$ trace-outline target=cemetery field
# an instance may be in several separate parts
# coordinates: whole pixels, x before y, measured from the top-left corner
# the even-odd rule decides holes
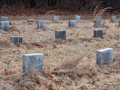
[[[10,26],[10,30],[6,31],[0,30],[0,90],[56,90],[119,90],[120,88],[120,32],[120,27],[118,22],[120,19],[118,17],[116,22],[111,22],[109,17],[103,17],[102,25],[96,26],[94,24],[94,18],[92,17],[81,16],[81,20],[77,22],[75,27],[68,27],[68,21],[74,19],[74,16],[60,16],[60,20],[56,22],[52,21],[52,16],[47,15],[42,19],[46,21],[46,28],[39,30],[37,28],[37,20],[41,20],[41,16],[25,17],[19,16],[13,17],[9,16]],[[44,53],[44,60],[43,67],[42,71],[38,71],[31,68],[27,73],[22,73],[22,64],[23,60],[22,59],[23,54],[30,54],[33,53]],[[105,48],[113,48],[114,52],[113,61],[107,64],[100,66],[96,64],[96,51],[100,49],[104,49]],[[66,40],[55,40],[55,30],[66,30]],[[23,40],[22,44],[15,45],[10,42],[10,36],[22,36]],[[103,28],[103,35],[101,38],[97,38],[93,37],[95,28]],[[27,21],[28,18],[34,18],[36,22],[28,23]]]

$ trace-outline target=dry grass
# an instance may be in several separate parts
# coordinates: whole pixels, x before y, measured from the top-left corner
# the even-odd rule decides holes
[[[108,9],[112,9],[112,7],[110,7],[104,8],[103,4],[101,4],[105,1],[102,1],[99,3],[98,4],[95,8],[94,12],[93,13],[94,18],[96,19],[97,17],[101,17]]]
[[[120,86],[119,87],[120,79],[120,64],[119,49],[120,45],[119,28],[118,23],[111,23],[109,19],[104,19],[103,21],[103,25],[97,26],[100,28],[104,28],[104,37],[102,38],[93,38],[93,32],[96,27],[94,27],[94,22],[93,24],[92,19],[84,19],[79,22],[78,21],[76,26],[72,28],[68,28],[68,22],[69,18],[64,20],[60,20],[59,22],[54,22],[50,20],[46,20],[47,24],[47,26],[46,30],[37,30],[36,27],[37,27],[36,23],[30,24],[27,23],[27,20],[17,20],[11,21],[12,25],[11,26],[11,30],[7,32],[1,31],[0,34],[0,90],[55,90],[119,90]],[[45,56],[44,64],[43,69],[42,71],[37,71],[33,69],[31,69],[26,73],[22,73],[22,56],[23,54],[27,54],[29,53],[43,53]],[[108,47],[113,48],[114,50],[114,60],[113,62],[103,66],[104,67],[100,67],[96,65],[96,50],[106,48]],[[67,31],[67,40],[59,41],[54,39],[55,37],[55,30],[59,30],[57,29],[66,29]],[[12,44],[9,40],[11,35],[16,35],[23,36],[23,42],[19,47]],[[70,17],[70,19],[72,18],[74,17]]]

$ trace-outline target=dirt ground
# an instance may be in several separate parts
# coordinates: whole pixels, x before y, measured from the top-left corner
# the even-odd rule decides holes
[[[120,30],[119,32],[120,27],[118,22],[120,19],[118,15],[117,17],[117,21],[113,23],[109,20],[111,16],[102,17],[103,21],[102,25],[98,26],[94,26],[94,18],[91,16],[81,16],[81,21],[78,21],[75,27],[71,28],[68,27],[68,20],[72,20],[74,17],[74,15],[66,16],[60,16],[60,21],[56,22],[53,22],[52,19],[53,15],[49,15],[45,16],[32,16],[28,17],[22,16],[9,16],[10,24],[10,30],[6,32],[2,30],[0,30],[0,90],[56,90],[119,90],[120,88],[119,83],[120,85],[120,58],[119,54],[120,48]],[[25,54],[29,54],[32,53],[43,53],[45,56],[43,70],[41,71],[37,71],[33,69],[31,69],[26,73],[22,73],[22,55]],[[96,50],[100,49],[104,49],[105,48],[113,48],[114,50],[114,61],[106,65],[100,66],[96,65]],[[55,30],[66,30],[67,34],[67,39],[62,41],[55,40]],[[23,43],[20,45],[15,45],[10,42],[10,36],[17,36],[15,35],[22,36],[23,36]],[[101,38],[95,38],[93,37],[93,33],[95,28],[103,28],[104,30],[104,36]],[[39,19],[45,19],[46,21],[46,28],[42,30],[38,30],[37,27],[37,20],[41,20]],[[36,22],[32,23],[27,23],[27,18],[34,18]]]

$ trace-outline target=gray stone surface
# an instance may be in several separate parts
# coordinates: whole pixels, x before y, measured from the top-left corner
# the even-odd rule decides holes
[[[11,42],[17,45],[21,44],[23,40],[23,37],[21,36],[11,36],[10,39]]]
[[[53,21],[59,21],[59,16],[53,16]]]
[[[80,16],[76,15],[74,18],[75,20],[80,21]]]
[[[76,20],[69,20],[68,25],[70,27],[74,27],[76,24]]]
[[[120,24],[120,19],[119,21],[119,26]]]
[[[28,19],[27,22],[29,23],[33,23],[34,21],[34,19]]]
[[[33,69],[41,70],[43,65],[44,57],[45,56],[41,53],[36,53],[34,54],[24,54],[23,57],[23,65],[22,66],[23,72],[27,72],[30,68],[35,68]]]
[[[5,30],[3,31],[8,31],[10,29],[9,22],[10,21],[0,21],[0,29]]]
[[[116,16],[112,16],[111,18],[111,22],[115,22],[116,20]]]
[[[102,20],[101,17],[97,17],[95,21],[95,25],[101,25],[102,24]]]
[[[39,20],[37,24],[37,29],[41,29],[45,28],[46,24],[45,20]]]
[[[98,28],[100,29],[95,29],[94,32],[94,37],[97,38],[104,36],[103,35],[103,28]]]
[[[0,19],[0,21],[8,21],[8,17],[6,16],[1,16]]]
[[[97,59],[96,60],[96,64],[101,65],[103,65],[108,63],[112,61],[113,59],[113,48],[107,48],[105,49],[97,50],[97,57],[96,55]]]
[[[55,39],[65,40],[66,38],[66,30],[56,30],[55,33]]]

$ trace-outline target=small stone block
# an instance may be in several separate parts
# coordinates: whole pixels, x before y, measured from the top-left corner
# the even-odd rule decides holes
[[[70,27],[74,27],[76,24],[76,20],[69,20],[68,26]]]
[[[108,63],[112,61],[113,59],[113,48],[107,48],[105,49],[97,50],[97,57],[96,64],[101,65],[107,64]]]
[[[34,19],[28,19],[27,22],[29,23],[33,23],[34,21]]]
[[[102,20],[101,17],[97,17],[95,21],[95,25],[101,25],[102,24]]]
[[[116,16],[112,16],[111,18],[111,22],[115,22],[116,20]]]
[[[53,16],[53,21],[59,21],[59,16]]]
[[[45,20],[40,20],[39,22],[38,20],[37,29],[41,29],[45,28],[46,24]]]
[[[23,57],[23,65],[22,66],[23,72],[27,72],[30,68],[35,68],[33,69],[41,70],[43,65],[44,57],[45,56],[41,53],[36,53],[34,54],[24,54]]]
[[[10,39],[11,42],[17,45],[21,44],[23,40],[23,37],[21,36],[11,36]]]
[[[103,29],[101,28],[99,29],[95,29],[94,32],[94,37],[99,38],[97,37],[102,37],[103,35]]]
[[[6,16],[1,16],[0,21],[8,21],[8,17]]]
[[[65,40],[66,38],[66,30],[56,30],[55,33],[55,39]]]
[[[119,21],[119,26],[120,24],[120,19]]]
[[[74,18],[75,20],[80,21],[80,16],[76,15]]]
[[[0,21],[0,29],[4,30],[5,31],[9,30],[10,29],[9,22],[10,21]]]

